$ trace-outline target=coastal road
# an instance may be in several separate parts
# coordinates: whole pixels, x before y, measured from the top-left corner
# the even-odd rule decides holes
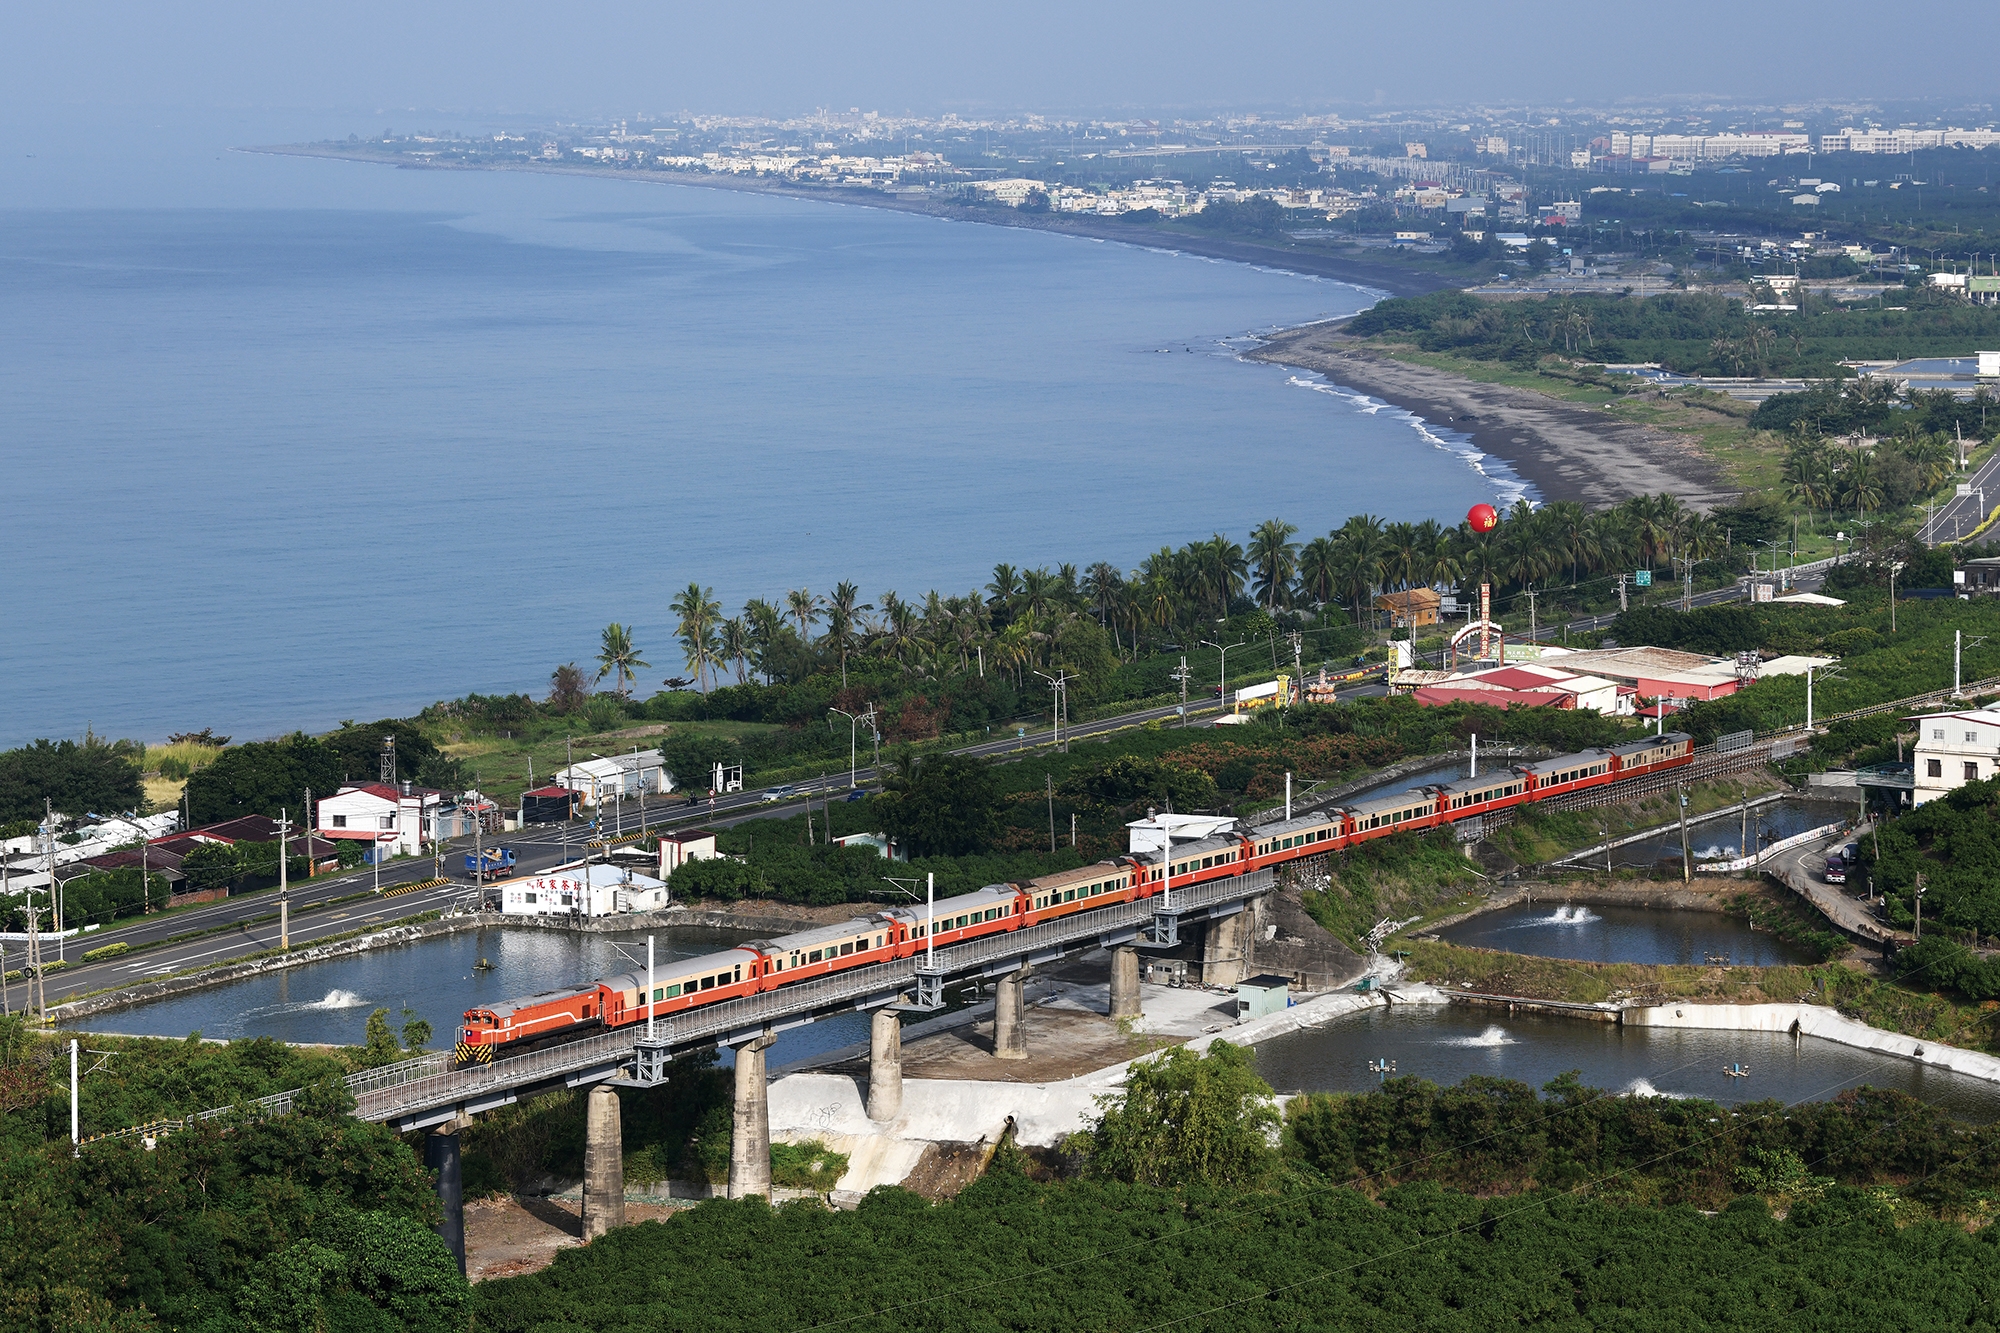
[[[1971,489],[1969,494],[1955,495],[1936,511],[1920,530],[1918,538],[1928,546],[1934,546],[1940,541],[1953,541],[1977,528],[1994,506],[2000,505],[2000,449],[1996,452],[1963,483]]]

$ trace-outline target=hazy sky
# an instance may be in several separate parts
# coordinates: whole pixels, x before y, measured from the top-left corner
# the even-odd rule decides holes
[[[1348,4],[1301,0],[1243,4],[1023,2],[975,5],[769,1],[723,5],[458,3],[94,3],[27,0],[11,7],[0,49],[0,106],[15,114],[89,105],[278,108],[367,113],[400,109],[583,115],[697,110],[787,114],[821,105],[922,113],[980,107],[1094,110],[1487,101],[1546,104],[1695,92],[1750,98],[1992,98],[1991,54],[2000,44],[2000,5],[1990,0],[1815,0],[1695,0],[1645,5],[1519,0],[1515,3]]]

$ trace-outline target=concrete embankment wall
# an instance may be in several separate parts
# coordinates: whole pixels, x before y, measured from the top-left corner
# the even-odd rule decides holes
[[[1874,1028],[1823,1006],[1806,1004],[1737,1005],[1684,1003],[1625,1009],[1621,1022],[1633,1026],[1717,1029],[1806,1035],[1903,1059],[2000,1084],[2000,1058]]]

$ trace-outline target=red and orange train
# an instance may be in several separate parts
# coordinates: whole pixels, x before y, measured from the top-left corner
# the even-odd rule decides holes
[[[1159,852],[1129,855],[1024,882],[992,885],[924,907],[896,907],[868,916],[656,967],[651,1008],[658,1017],[916,954],[929,943],[940,947],[1158,894],[1169,882],[1175,888],[1275,866],[1401,832],[1425,830],[1524,804],[1686,766],[1694,759],[1691,736],[1670,732],[1644,740],[1503,768],[1494,772],[1174,846],[1170,866]],[[460,1061],[489,1060],[502,1049],[591,1028],[624,1026],[645,1020],[647,1009],[645,977],[629,973],[466,1011],[456,1050]]]

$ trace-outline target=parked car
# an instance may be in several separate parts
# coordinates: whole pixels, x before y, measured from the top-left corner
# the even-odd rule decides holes
[[[1845,884],[1847,880],[1847,868],[1843,857],[1837,854],[1826,857],[1823,875],[1825,882],[1832,884]]]

